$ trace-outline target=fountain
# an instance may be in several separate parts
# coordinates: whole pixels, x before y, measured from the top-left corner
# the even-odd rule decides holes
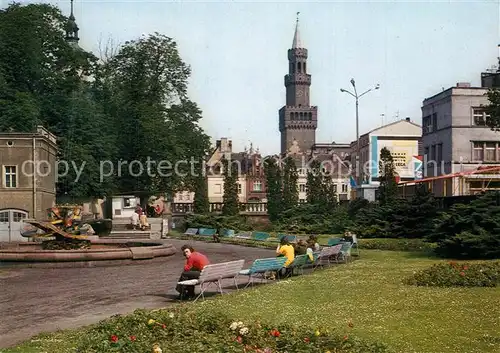
[[[21,229],[21,235],[30,239],[32,241],[17,243],[6,243],[0,244],[0,265],[22,265],[32,267],[87,267],[117,265],[149,261],[176,254],[175,246],[158,241],[139,240],[101,239],[99,235],[107,235],[111,230],[111,221],[95,221],[81,222],[81,207],[72,207],[54,207],[49,210],[49,219],[45,221],[30,219],[23,220],[24,225]],[[93,228],[93,224],[102,227],[98,236]]]

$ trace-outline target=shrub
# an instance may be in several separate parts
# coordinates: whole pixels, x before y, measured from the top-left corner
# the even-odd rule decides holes
[[[429,243],[421,239],[394,239],[375,238],[371,239],[362,239],[358,241],[360,249],[365,249],[380,250],[399,251],[422,252],[431,252],[435,248],[435,244]]]
[[[252,224],[248,223],[245,217],[237,215],[237,216],[208,215],[201,215],[191,214],[186,216],[185,224],[187,228],[197,228],[232,229],[236,231],[245,231],[254,229]]]
[[[342,332],[332,333],[320,328],[297,327],[291,326],[271,326],[257,322],[247,323],[230,320],[225,314],[213,312],[196,312],[180,307],[175,309],[149,312],[142,310],[138,310],[131,315],[123,316],[117,316],[93,326],[82,334],[75,351],[88,353],[93,352],[105,353],[118,351],[123,353],[164,352],[188,353],[195,352],[224,352],[228,353],[253,352],[324,352],[329,350],[333,352],[387,352],[387,348],[383,344],[371,343],[351,337]]]
[[[460,264],[453,261],[445,264],[438,264],[414,274],[405,280],[406,284],[421,286],[427,286],[450,287],[456,286],[471,287],[494,287],[500,284],[500,261],[487,263],[471,263],[473,264],[464,263]]]
[[[449,211],[441,215],[437,222],[436,228],[436,232],[428,238],[432,241],[436,241],[438,245],[436,252],[443,257],[462,259],[491,259],[500,258],[500,194],[495,192],[488,192],[470,203],[465,205],[461,204],[454,205]]]

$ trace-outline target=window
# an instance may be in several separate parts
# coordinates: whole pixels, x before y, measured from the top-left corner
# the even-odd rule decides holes
[[[432,118],[432,131],[437,131],[437,113],[433,113]]]
[[[487,161],[495,161],[495,152],[496,146],[495,142],[486,142],[485,145],[485,156],[484,160]]]
[[[183,201],[183,195],[181,194],[178,195],[179,201]]]
[[[437,155],[436,152],[436,145],[432,145],[431,148],[431,154],[430,159],[432,160],[436,160]]]
[[[0,223],[8,223],[9,221],[9,211],[3,211],[5,212],[0,212]]]
[[[189,201],[191,200],[191,196],[188,192],[185,196],[185,198],[188,202]]]
[[[217,194],[221,194],[222,192],[221,184],[215,184],[214,189],[214,193]]]
[[[15,166],[4,166],[4,187],[9,188],[16,188],[17,186],[17,167]]]
[[[429,147],[425,147],[425,150],[424,155],[428,158],[426,159],[430,160],[429,149]]]
[[[430,115],[423,118],[423,134],[428,134],[433,132],[432,125],[431,115]]]
[[[436,146],[436,154],[437,152],[436,160],[437,162],[441,162],[443,159],[443,150],[442,152],[443,144],[441,143],[437,145]]]
[[[342,184],[342,192],[344,193],[348,192],[348,185],[346,184]]]
[[[21,222],[21,220],[26,218],[26,214],[25,214],[21,212],[13,212],[13,222]]]
[[[299,192],[306,192],[306,185],[304,184],[299,184]]]
[[[473,125],[480,126],[485,126],[486,124],[486,118],[490,116],[488,115],[487,115],[484,109],[485,108],[473,108]]]
[[[333,190],[336,194],[337,192],[337,184],[334,184],[333,186]]]
[[[242,187],[241,183],[239,183],[237,184],[238,188],[238,194],[242,194]]]
[[[483,144],[482,142],[474,142],[473,145],[473,160],[477,161],[481,161],[484,159],[484,155]]]
[[[256,191],[262,191],[262,185],[260,181],[257,181],[253,182],[253,189],[251,190]]]

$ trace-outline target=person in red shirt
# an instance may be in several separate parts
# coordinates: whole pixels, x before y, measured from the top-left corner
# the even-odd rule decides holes
[[[181,275],[178,282],[186,280],[195,279],[199,278],[202,270],[205,266],[209,264],[209,261],[207,257],[201,253],[194,250],[191,246],[187,245],[183,245],[181,249],[183,254],[186,259],[184,270]],[[193,298],[195,295],[195,286],[191,286],[177,285],[176,289],[180,294],[180,299],[187,298]]]

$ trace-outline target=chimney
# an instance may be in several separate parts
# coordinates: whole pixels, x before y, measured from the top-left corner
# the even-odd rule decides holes
[[[467,82],[460,82],[456,84],[456,87],[461,88],[469,88],[471,87],[471,83]]]
[[[410,117],[406,117],[405,119],[408,123],[409,122],[411,121]]]

